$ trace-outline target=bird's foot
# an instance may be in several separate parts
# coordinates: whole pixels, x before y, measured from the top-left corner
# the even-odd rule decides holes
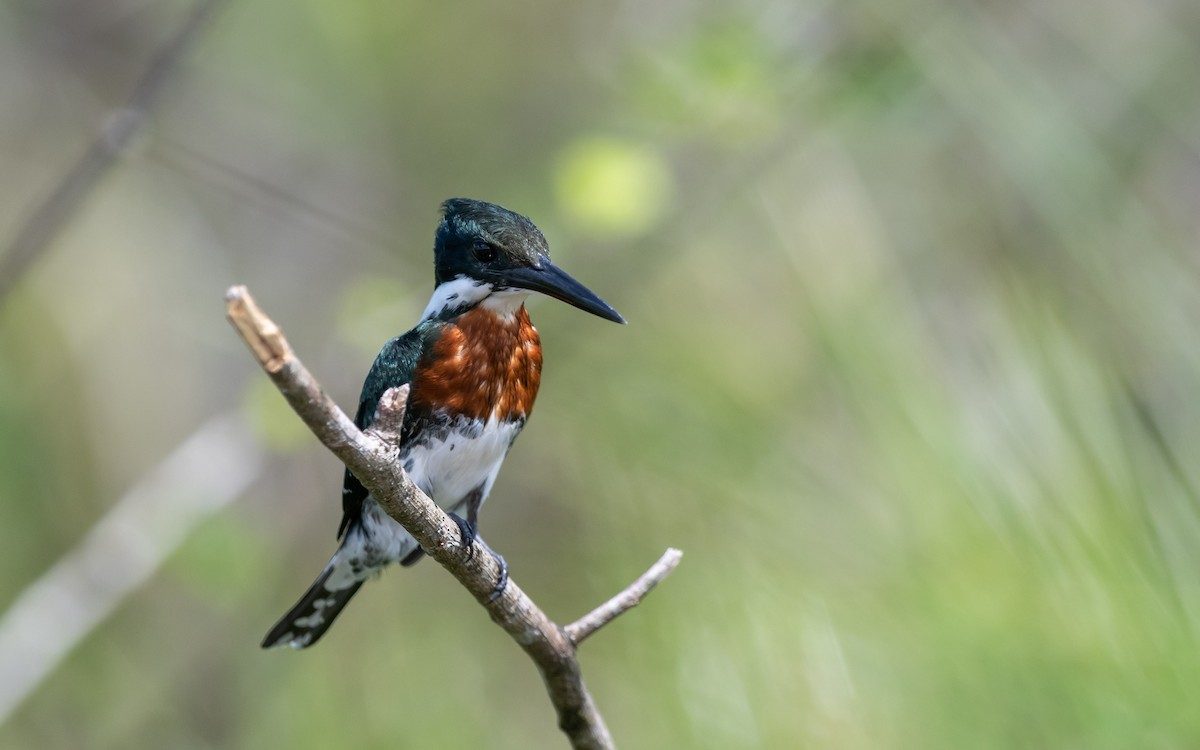
[[[467,560],[471,560],[474,555],[474,542],[477,540],[496,562],[500,571],[497,582],[490,593],[487,602],[493,602],[503,594],[509,580],[508,567],[504,557],[494,551],[478,534],[476,524],[451,512],[449,516],[459,527],[461,538],[461,543]]]
[[[500,570],[500,576],[496,581],[496,586],[492,586],[492,593],[487,595],[487,602],[497,601],[504,592],[504,588],[509,585],[509,564],[504,562],[504,556],[489,546],[481,537],[479,541],[496,562]]]
[[[499,576],[496,584],[490,593],[487,602],[492,602],[499,598],[503,593],[507,585],[509,578],[507,564],[503,556],[496,552],[480,537],[479,541],[496,562],[499,568]]]
[[[463,549],[467,560],[471,560],[474,555],[474,542],[478,536],[476,524],[452,512],[448,514],[452,520],[456,523],[460,531],[461,545]]]

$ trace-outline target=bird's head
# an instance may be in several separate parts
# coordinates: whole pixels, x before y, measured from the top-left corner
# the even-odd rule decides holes
[[[437,229],[434,252],[437,290],[425,316],[430,317],[461,307],[485,303],[490,299],[501,305],[505,299],[517,300],[529,292],[540,292],[605,319],[620,323],[626,322],[611,306],[551,262],[547,243],[541,231],[526,217],[494,204],[471,199],[453,198],[442,204],[443,217]]]

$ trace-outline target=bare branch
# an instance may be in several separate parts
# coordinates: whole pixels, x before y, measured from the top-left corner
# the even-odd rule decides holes
[[[542,676],[562,730],[576,749],[605,750],[616,747],[584,684],[575,652],[576,642],[635,604],[678,563],[680,552],[672,550],[632,587],[632,601],[607,604],[583,620],[596,623],[579,625],[580,634],[575,641],[553,621],[510,579],[502,594],[492,601],[491,594],[500,572],[497,563],[477,539],[471,554],[464,554],[457,524],[415,485],[394,459],[409,387],[391,388],[381,400],[373,427],[362,433],[328,397],[294,354],[278,326],[257,307],[245,287],[231,287],[226,296],[228,317],[262,366],[306,425],[351,470],[375,500],[420,543],[421,548],[455,577],[534,661]]]
[[[281,329],[261,311],[244,286],[236,286],[229,289],[226,295],[228,317],[255,357],[293,408],[322,442],[345,462],[344,452],[350,444],[363,437],[351,421],[323,391],[318,383],[295,356]]]
[[[682,551],[670,547],[655,564],[625,589],[609,600],[575,622],[563,627],[564,631],[572,643],[577,646],[585,639],[620,615],[639,604],[652,589],[673,572],[681,560]]]

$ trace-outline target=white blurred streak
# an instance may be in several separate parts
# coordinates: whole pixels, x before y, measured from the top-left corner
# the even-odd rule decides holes
[[[845,727],[852,727],[856,725],[855,717],[861,715],[858,698],[836,625],[830,616],[824,599],[814,598],[801,631],[801,638],[804,656],[803,667],[815,704],[825,718]]]
[[[756,686],[746,679],[747,662],[741,655],[727,648],[717,627],[695,623],[690,634],[681,637],[687,643],[678,673],[679,692],[684,698],[684,708],[697,734],[710,738],[713,747],[762,747],[764,739],[752,700]]]
[[[79,544],[18,596],[0,619],[0,724],[46,678],[72,649],[156,571],[199,523],[240,496],[261,471],[263,460],[261,448],[236,413],[226,413],[206,422],[149,474],[145,475],[91,530]]]

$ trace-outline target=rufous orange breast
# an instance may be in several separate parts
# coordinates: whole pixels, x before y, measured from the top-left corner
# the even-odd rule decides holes
[[[513,315],[503,316],[481,306],[466,312],[447,324],[415,372],[410,407],[421,413],[433,413],[440,410],[447,414],[486,421],[493,417],[502,422],[524,420],[530,414],[540,385],[542,362],[540,338],[523,304]]]

